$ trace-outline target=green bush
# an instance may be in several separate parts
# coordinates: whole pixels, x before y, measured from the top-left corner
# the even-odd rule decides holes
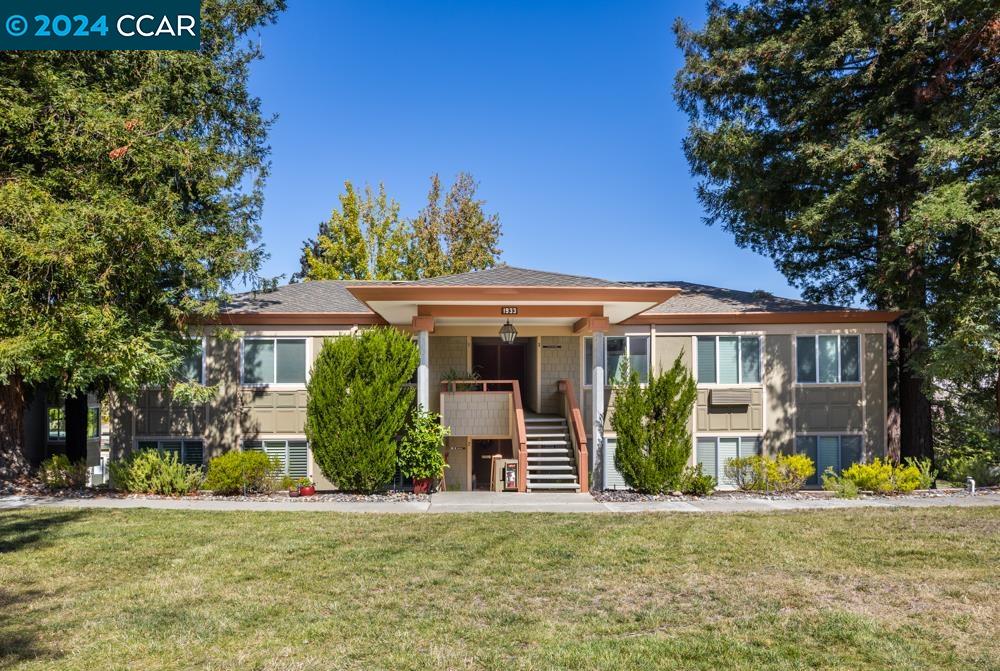
[[[706,496],[711,494],[714,490],[717,483],[713,476],[703,473],[701,463],[694,466],[687,466],[682,472],[679,481],[678,488],[683,494],[697,496]]]
[[[859,490],[869,491],[877,493],[907,493],[917,489],[925,489],[930,487],[936,477],[936,472],[931,470],[929,461],[907,460],[907,464],[900,464],[877,457],[868,463],[857,463],[842,471],[840,479],[852,481]]]
[[[204,475],[199,467],[181,464],[175,453],[162,453],[156,450],[150,449],[134,452],[123,460],[111,462],[109,466],[112,486],[119,491],[166,495],[182,495],[198,490]]]
[[[85,461],[79,461],[75,463],[71,463],[67,456],[62,454],[57,454],[43,461],[39,469],[38,476],[42,483],[46,486],[53,489],[70,488],[77,488],[85,486],[87,481],[87,467]]]
[[[815,464],[808,456],[801,454],[779,454],[773,457],[758,455],[729,459],[724,465],[724,471],[727,477],[733,480],[741,491],[787,493],[797,491],[803,487],[807,479],[815,473]]]
[[[259,451],[240,451],[234,450],[209,460],[207,476],[205,478],[204,487],[218,494],[226,495],[260,493],[269,493],[272,489],[273,483],[272,474],[281,468],[280,461]]]
[[[630,487],[641,493],[660,493],[678,488],[681,476],[689,459],[692,447],[688,425],[698,388],[679,355],[670,369],[660,375],[651,375],[647,386],[643,388],[635,371],[627,375],[625,385],[618,390],[611,424],[617,435],[617,447],[615,453],[615,466]]]
[[[859,494],[859,490],[856,484],[852,481],[841,477],[837,475],[832,467],[828,467],[822,476],[822,483],[825,490],[834,492],[838,498],[851,499],[857,498]]]
[[[446,438],[451,432],[447,426],[442,425],[438,414],[418,410],[414,414],[411,422],[399,446],[398,457],[398,466],[403,475],[415,479],[437,479],[443,477],[446,465],[442,450]]]
[[[314,365],[309,382],[306,431],[316,462],[325,476],[342,490],[365,492],[379,491],[395,476],[397,462],[396,438],[403,429],[413,401],[414,391],[408,384],[418,364],[419,353],[409,334],[393,328],[373,328],[351,337],[339,337],[326,341]]]

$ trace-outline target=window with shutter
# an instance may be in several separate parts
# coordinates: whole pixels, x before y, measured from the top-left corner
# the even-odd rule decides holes
[[[703,473],[710,475],[718,480],[717,462],[716,455],[716,439],[712,438],[698,437],[696,445],[696,455],[697,461],[702,467]]]
[[[725,475],[725,468],[730,460],[739,457],[739,447],[740,439],[736,437],[731,438],[720,438],[718,441],[718,470],[717,479],[720,485],[730,487],[736,485],[733,481]]]
[[[698,382],[705,383],[715,383],[717,379],[716,372],[716,364],[715,341],[715,337],[698,337],[697,342],[697,376]]]
[[[726,336],[718,338],[718,382],[721,384],[739,384],[739,342],[737,337],[731,337]]]
[[[303,441],[288,441],[287,474],[292,477],[308,477],[308,451],[307,442]]]
[[[807,455],[816,465],[817,461],[817,440],[816,436],[796,436],[796,452]],[[818,475],[814,474],[807,479],[806,484],[811,485],[818,484]]]

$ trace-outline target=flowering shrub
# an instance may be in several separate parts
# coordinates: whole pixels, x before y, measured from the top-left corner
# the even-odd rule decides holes
[[[779,454],[773,457],[759,455],[729,459],[724,466],[725,475],[734,481],[739,489],[747,491],[784,493],[798,491],[815,472],[814,462],[807,456],[802,454]]]
[[[43,461],[39,469],[38,477],[47,487],[57,489],[61,488],[80,487],[86,486],[87,476],[87,466],[83,460],[72,464],[67,456],[62,454],[57,454]]]

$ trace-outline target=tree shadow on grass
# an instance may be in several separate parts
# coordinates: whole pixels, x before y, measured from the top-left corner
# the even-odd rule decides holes
[[[50,659],[59,655],[42,643],[41,638],[42,626],[27,612],[32,601],[48,596],[44,591],[31,589],[15,590],[0,586],[0,669],[12,668],[22,662],[43,659]]]
[[[0,513],[0,555],[19,551],[29,547],[49,544],[51,540],[51,533],[55,528],[79,519],[87,512],[79,509],[70,511],[46,511],[38,514],[20,515],[8,512]]]

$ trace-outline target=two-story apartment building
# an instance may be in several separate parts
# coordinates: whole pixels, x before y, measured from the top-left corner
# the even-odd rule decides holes
[[[418,404],[440,414],[449,427],[447,487],[455,490],[487,487],[495,455],[517,460],[520,490],[610,488],[626,486],[613,464],[616,439],[609,422],[614,405],[614,388],[627,364],[643,378],[670,366],[679,355],[698,383],[698,397],[691,415],[692,458],[727,486],[723,466],[727,458],[750,453],[805,452],[816,461],[818,472],[886,454],[886,327],[899,313],[844,308],[681,282],[619,282],[502,266],[494,269],[411,282],[307,281],[264,293],[243,295],[224,308],[217,322],[203,327],[200,355],[189,363],[188,376],[219,389],[215,401],[195,408],[174,404],[165,390],[151,390],[117,406],[113,414],[112,455],[144,447],[175,450],[185,462],[199,463],[231,449],[260,449],[279,457],[287,474],[313,476],[321,489],[333,488],[314,463],[304,431],[307,383],[311,365],[327,338],[347,336],[375,325],[392,325],[412,332],[420,350],[420,364],[415,381]]]

